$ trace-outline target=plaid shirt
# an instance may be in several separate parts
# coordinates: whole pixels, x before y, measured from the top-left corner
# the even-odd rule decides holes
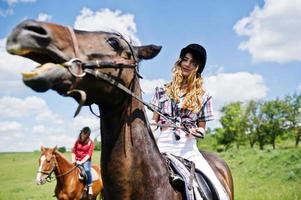
[[[177,103],[167,95],[165,89],[161,87],[156,87],[155,92],[155,93],[152,99],[151,104],[162,113],[178,125],[184,125],[188,128],[197,127],[197,123],[200,121],[206,121],[213,120],[213,116],[212,99],[208,92],[205,92],[202,98],[202,109],[197,113],[193,112],[190,110],[181,108],[181,104],[183,100],[183,97],[181,98],[179,103]],[[159,119],[159,123],[164,124],[167,122],[161,117]]]

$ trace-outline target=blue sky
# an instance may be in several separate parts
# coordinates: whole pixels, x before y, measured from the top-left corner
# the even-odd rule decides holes
[[[85,1],[51,0],[0,0],[0,137],[0,151],[30,151],[38,149],[40,145],[51,146],[57,145],[70,148],[81,127],[88,125],[93,128],[92,137],[97,137],[99,133],[99,121],[85,107],[77,118],[72,117],[77,105],[73,99],[62,97],[52,91],[45,93],[34,93],[22,83],[20,72],[33,69],[37,64],[27,59],[7,54],[5,50],[6,37],[15,25],[25,19],[34,19],[72,26],[77,29],[90,30],[115,29],[130,37],[137,45],[156,44],[163,47],[159,55],[151,60],[141,62],[140,71],[144,78],[141,82],[145,100],[149,101],[155,86],[163,84],[170,80],[172,67],[179,54],[180,49],[190,43],[200,43],[207,49],[208,59],[206,67],[203,74],[205,78],[205,87],[213,96],[216,120],[207,124],[212,128],[219,126],[218,120],[220,115],[219,108],[226,103],[232,101],[246,101],[252,99],[268,100],[292,94],[301,91],[300,65],[301,57],[301,2],[297,0],[231,0],[227,1],[197,0],[180,1],[170,0],[110,0]]]

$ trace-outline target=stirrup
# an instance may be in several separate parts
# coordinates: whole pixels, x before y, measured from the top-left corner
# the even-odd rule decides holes
[[[83,166],[79,165],[78,167],[80,170],[79,175],[79,179],[82,180],[86,180],[87,179],[87,175]]]
[[[82,174],[79,174],[78,178],[80,179],[78,180],[84,180],[84,178]]]
[[[81,170],[80,169],[79,178],[81,180],[85,180],[86,177],[83,171]]]

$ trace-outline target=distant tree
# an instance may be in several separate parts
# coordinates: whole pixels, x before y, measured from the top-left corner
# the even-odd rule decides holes
[[[260,108],[259,110],[260,104],[260,103],[256,101],[252,100],[247,103],[246,108],[244,113],[244,117],[246,121],[246,135],[247,137],[251,148],[253,148],[258,139],[257,138],[259,134],[259,128],[260,124],[259,117]]]
[[[234,138],[234,134],[225,134],[225,132],[224,128],[217,128],[215,129],[214,130],[215,134],[214,135],[216,139],[218,144],[220,144],[224,145],[226,151],[227,150],[231,147],[232,142],[233,144]]]
[[[66,151],[66,147],[64,146],[60,147],[58,147],[58,151],[62,153],[65,153]]]
[[[101,149],[101,142],[97,140],[97,137],[95,137],[94,140],[94,150],[96,150],[100,151]]]
[[[294,134],[295,140],[295,145],[297,148],[301,138],[301,94],[299,95],[295,94],[291,96],[286,96],[284,100],[287,104],[288,105],[286,110],[287,118],[288,124],[287,122],[288,130]]]
[[[244,144],[246,137],[245,133],[246,131],[246,121],[245,116],[242,109],[242,103],[240,102],[235,102],[229,104],[221,108],[222,115],[220,119],[220,121],[224,130],[223,133],[223,137],[225,138],[220,138],[222,142],[226,145],[230,145],[227,143],[231,143],[235,141],[237,149],[239,149],[240,145]]]
[[[272,145],[274,150],[276,147],[276,138],[282,134],[286,131],[285,127],[286,117],[286,113],[285,111],[287,107],[284,101],[277,99],[275,100],[267,101],[262,104],[260,110],[261,108],[261,123],[261,131],[264,131],[264,133],[267,137],[265,141],[269,141]]]

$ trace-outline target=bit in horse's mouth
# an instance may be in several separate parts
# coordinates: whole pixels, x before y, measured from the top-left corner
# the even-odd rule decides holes
[[[44,73],[55,67],[63,67],[62,65],[53,63],[46,63],[41,65],[40,65],[33,69],[32,71],[28,72],[23,72],[21,73],[22,75],[23,80],[29,80],[38,76],[39,75]]]
[[[46,71],[50,68],[56,66],[54,65],[61,66],[61,65],[55,63],[58,63],[55,58],[52,58],[51,55],[47,54],[45,54],[38,52],[33,51],[35,50],[29,49],[9,49],[8,52],[12,53],[12,54],[21,56],[27,58],[28,58],[38,63],[39,63],[32,71],[26,72],[21,72],[23,80],[28,80],[34,78],[45,71]],[[65,61],[64,60],[60,58],[59,60]]]
[[[62,63],[66,61],[66,60],[63,55],[62,55],[58,52],[49,50],[45,52],[40,52],[40,51],[36,49],[26,48],[19,48],[14,45],[11,46],[6,49],[9,53],[27,58],[28,58],[40,64],[31,71],[32,72],[22,72],[22,78],[26,80],[31,79],[35,77],[40,74],[43,70],[40,69],[45,69],[49,68],[50,63],[52,63],[52,65],[57,65],[54,63]]]

